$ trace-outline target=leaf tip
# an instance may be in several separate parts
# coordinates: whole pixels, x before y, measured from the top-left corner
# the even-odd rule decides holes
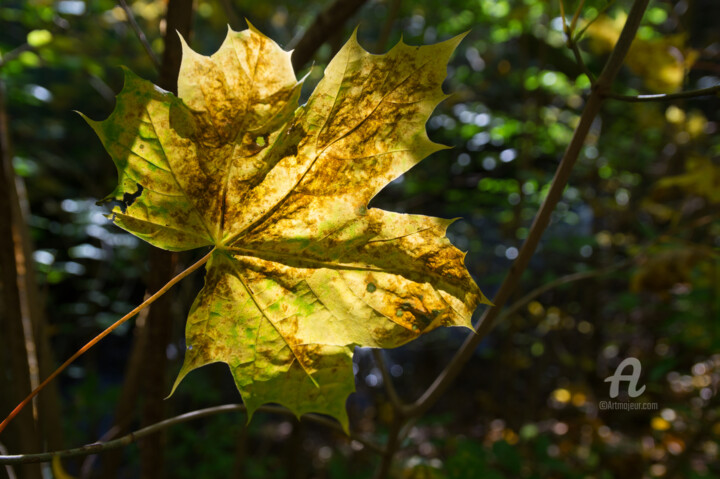
[[[451,38],[439,43],[442,45],[447,45],[453,52],[461,42],[470,32],[470,30],[466,31],[461,33]]]
[[[263,36],[266,36],[261,32],[252,24],[248,18],[245,18],[245,21],[247,25],[249,30],[254,33],[259,34]]]
[[[177,36],[178,34],[179,42],[180,40],[183,56],[184,57],[187,50],[195,52],[188,45],[186,40],[182,34],[177,29],[176,32]]]

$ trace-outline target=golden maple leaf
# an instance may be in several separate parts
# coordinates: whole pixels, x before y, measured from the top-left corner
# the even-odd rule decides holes
[[[462,37],[429,46],[415,47],[400,43],[385,55],[371,55],[359,46],[355,34],[330,63],[306,105],[297,107],[301,86],[292,70],[290,54],[252,27],[242,32],[229,31],[221,48],[210,57],[199,55],[185,45],[177,98],[126,70],[125,83],[111,117],[99,123],[88,119],[118,167],[119,185],[107,199],[126,202],[113,208],[114,223],[159,248],[176,251],[212,246],[204,287],[193,303],[187,323],[185,360],[173,390],[189,371],[213,362],[227,363],[250,414],[263,403],[280,402],[298,415],[311,411],[333,415],[348,429],[345,399],[354,389],[352,358],[354,346],[395,347],[439,326],[471,326],[470,317],[478,304],[488,302],[465,269],[464,256],[444,235],[450,220],[367,209],[368,203],[383,187],[433,152],[443,148],[428,139],[424,125],[435,106],[445,98],[441,88],[448,59]]]

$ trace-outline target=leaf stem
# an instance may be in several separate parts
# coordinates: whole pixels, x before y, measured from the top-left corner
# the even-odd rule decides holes
[[[214,250],[213,249],[198,261],[176,276],[160,289],[141,304],[96,336],[76,352],[41,383],[20,403],[14,409],[0,424],[0,435],[10,422],[40,391],[79,357],[118,327],[134,316],[159,298],[181,280],[205,264],[209,259]]]
[[[193,411],[170,418],[148,426],[108,442],[98,442],[74,448],[57,451],[33,454],[5,455],[0,455],[0,464],[4,465],[46,462],[56,456],[64,458],[92,455],[127,446],[143,438],[159,432],[174,425],[217,414],[247,410],[243,404],[226,404]],[[301,419],[329,427],[345,435],[340,425],[334,421],[315,414],[305,414]],[[380,454],[385,454],[385,450],[381,447],[365,437],[350,433],[350,438],[359,442],[373,451]],[[261,406],[256,411],[295,417],[294,413],[288,409],[276,406]]]

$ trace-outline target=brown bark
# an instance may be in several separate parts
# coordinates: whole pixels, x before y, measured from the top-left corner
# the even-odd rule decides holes
[[[15,236],[16,260],[18,271],[18,284],[21,291],[20,297],[25,303],[23,309],[29,320],[32,330],[32,337],[36,352],[37,382],[47,377],[55,370],[57,363],[50,343],[45,306],[38,288],[32,253],[34,249],[30,239],[27,219],[30,214],[24,183],[21,178],[15,177],[16,190],[11,197],[17,200],[13,202],[13,224]],[[62,409],[57,383],[51,383],[45,387],[43,394],[38,396],[37,402],[39,435],[42,439],[44,449],[55,450],[63,448],[62,421]],[[34,388],[36,381],[31,381]]]
[[[147,343],[143,357],[145,370],[144,393],[145,400],[142,415],[142,426],[147,426],[163,420],[165,416],[165,406],[164,399],[168,392],[165,379],[167,367],[167,348],[172,336],[172,303],[170,295],[165,295],[152,305],[148,313],[147,326]],[[162,59],[158,83],[160,87],[177,94],[177,82],[182,56],[182,49],[178,33],[188,40],[190,35],[193,15],[193,0],[169,0],[166,17],[165,48]],[[164,477],[164,452],[165,434],[157,434],[140,443],[141,479],[159,479]],[[150,274],[148,282],[148,290],[154,292],[160,289],[172,278],[177,259],[175,254],[159,249],[152,249],[150,255]]]
[[[125,377],[114,415],[114,426],[99,440],[106,441],[122,435],[128,432],[136,413],[137,399],[140,393],[142,374],[145,362],[144,354],[146,350],[148,339],[147,318],[149,310],[145,309],[139,314],[135,324],[133,346],[126,368]],[[121,465],[123,453],[122,448],[106,453],[103,458],[102,477],[118,477],[118,471]],[[83,466],[83,477],[88,477],[92,468],[93,457],[87,459]]]
[[[7,368],[0,377],[0,384],[7,393],[2,395],[4,399],[3,407],[11,407],[23,400],[25,395],[31,390],[31,366],[28,355],[28,336],[32,338],[32,328],[28,318],[23,316],[23,301],[21,284],[18,278],[18,264],[16,260],[16,230],[13,223],[17,213],[14,205],[17,201],[11,158],[7,114],[5,108],[5,85],[0,81],[0,279],[2,290],[2,314],[0,318],[0,329],[3,339],[3,363]],[[12,440],[5,443],[12,452],[27,452],[39,450],[40,444],[36,421],[33,415],[34,408],[27,408],[18,415],[7,436]],[[41,472],[38,466],[23,467],[19,471],[23,478],[41,478]],[[29,341],[32,349],[35,341]]]

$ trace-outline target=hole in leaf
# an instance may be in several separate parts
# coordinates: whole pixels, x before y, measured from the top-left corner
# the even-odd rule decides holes
[[[144,190],[143,186],[137,183],[138,188],[136,192],[131,194],[126,192],[124,193],[122,202],[123,202],[126,208],[132,205],[137,198],[141,195],[143,190]],[[123,211],[124,213],[124,208]]]
[[[377,290],[375,283],[368,283],[366,288],[367,292],[371,293]]]
[[[96,203],[98,205],[109,204],[113,209],[116,205],[121,209],[122,213],[125,213],[128,207],[132,205],[138,197],[143,193],[144,187],[138,183],[136,183],[138,190],[134,193],[129,193],[125,192],[122,199],[103,200]],[[114,216],[110,220],[114,220]]]

